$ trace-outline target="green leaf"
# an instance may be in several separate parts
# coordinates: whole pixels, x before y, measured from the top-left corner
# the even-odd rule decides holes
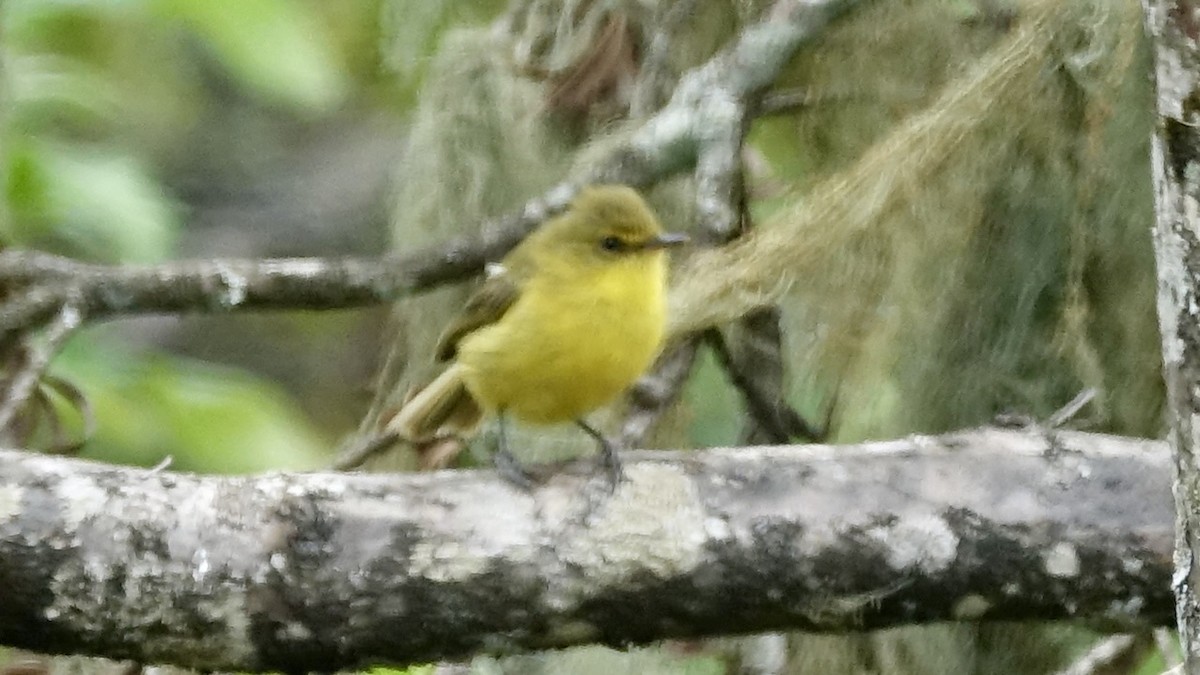
[[[244,473],[275,469],[300,470],[317,468],[328,461],[329,440],[321,436],[293,401],[272,385],[242,371],[199,361],[153,353],[133,353],[95,339],[71,344],[55,363],[55,373],[83,390],[95,412],[97,432],[84,448],[85,456],[113,462],[145,466],[155,465],[169,454],[173,459],[172,468],[210,473]]]
[[[11,134],[7,134],[8,139],[12,139],[7,145],[7,155],[0,157],[4,162],[4,174],[3,196],[12,210],[28,219],[49,210],[47,178],[43,158],[34,144],[27,139],[16,138]],[[15,243],[28,245],[30,237],[22,231],[16,230],[3,233],[7,244]]]
[[[339,104],[346,94],[348,86],[347,76],[331,47],[330,40],[304,5],[288,0],[154,0],[155,7],[164,17],[179,19],[204,40],[233,75],[253,90],[282,103],[315,110],[327,110]]]
[[[685,387],[685,397],[692,415],[689,437],[695,447],[717,447],[735,445],[740,424],[739,419],[740,402],[709,349],[704,349],[699,354],[697,364]]]
[[[171,253],[178,228],[178,221],[174,205],[148,173],[131,157],[94,151],[78,146],[63,146],[27,139],[10,153],[9,177],[6,192],[13,206],[14,238],[24,244],[61,240],[86,257],[113,262],[146,262],[160,260]]]
[[[5,121],[11,127],[24,133],[36,132],[60,119],[65,117],[84,124],[97,125],[118,116],[120,106],[109,83],[101,72],[78,60],[56,55],[32,55],[10,56],[6,63],[10,113]]]
[[[142,13],[148,0],[5,0],[3,4],[4,11],[0,13],[0,28],[3,28],[5,41],[11,44],[25,45],[38,39],[40,30],[47,24],[72,16],[84,15],[96,17],[127,15],[131,13]]]

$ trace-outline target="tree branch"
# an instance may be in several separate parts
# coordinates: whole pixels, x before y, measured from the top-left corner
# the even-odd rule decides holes
[[[1120,628],[1171,623],[1170,565],[1172,532],[1169,456],[1164,443],[1075,432],[1039,433],[986,429],[854,446],[765,447],[684,453],[631,453],[627,481],[610,498],[607,484],[569,467],[529,494],[514,489],[491,472],[378,475],[315,474],[213,477],[129,469],[6,451],[0,453],[0,643],[47,652],[93,654],[206,669],[316,671],[598,642],[624,644],[665,638],[782,629],[844,631],[943,620],[1089,620]]]
[[[458,238],[431,249],[400,257],[376,259],[227,259],[177,262],[146,266],[89,264],[38,252],[11,250],[0,252],[0,282],[10,291],[10,299],[0,305],[0,341],[37,327],[57,314],[65,304],[74,300],[88,320],[136,314],[274,309],[336,309],[383,303],[403,295],[467,277],[480,270],[487,261],[498,259],[549,214],[562,209],[573,193],[558,190],[529,202],[521,212],[507,216],[483,228],[484,236]]]
[[[0,400],[0,430],[7,429],[9,425],[33,398],[38,386],[51,360],[82,321],[81,313],[74,303],[67,301],[62,307],[48,328],[42,344],[31,344],[26,346],[24,358],[17,359]]]
[[[818,37],[829,22],[856,4],[857,0],[807,0],[781,3],[769,19],[744,31],[734,44],[703,65],[685,73],[667,105],[573,177],[527,203],[521,210],[480,227],[484,237],[468,237],[397,259],[370,260],[360,259],[223,260],[173,263],[142,267],[90,265],[44,254],[19,251],[0,252],[0,278],[11,294],[0,307],[0,341],[39,326],[57,314],[71,293],[81,294],[85,318],[95,320],[130,314],[268,309],[319,309],[344,308],[391,301],[404,294],[464,278],[478,272],[487,261],[499,259],[543,219],[564,207],[581,185],[596,182],[618,182],[643,187],[693,167],[711,141],[727,151],[730,123],[740,124],[741,106],[771,82],[799,46]],[[714,140],[714,129],[724,129]],[[705,176],[714,170],[706,164]]]
[[[640,378],[630,390],[627,397],[629,405],[621,424],[618,439],[618,447],[627,448],[641,447],[655,425],[679,398],[696,359],[698,347],[698,339],[688,339],[669,349],[659,359],[650,372]]]
[[[745,317],[739,327],[747,331],[747,336],[775,338],[764,345],[754,345],[746,338],[745,350],[758,349],[763,353],[757,359],[768,367],[752,374],[735,357],[720,330],[710,329],[704,333],[719,365],[724,369],[734,386],[741,394],[752,423],[744,437],[749,437],[751,442],[781,444],[796,439],[815,441],[824,440],[829,429],[829,420],[819,429],[812,426],[786,401],[783,394],[778,325],[778,313],[774,311],[762,311]],[[773,328],[775,335],[764,335]]]

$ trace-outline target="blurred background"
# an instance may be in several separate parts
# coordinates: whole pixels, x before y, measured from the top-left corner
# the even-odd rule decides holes
[[[503,2],[412,2],[386,13],[378,0],[331,3],[314,0],[6,0],[0,4],[0,63],[4,91],[0,119],[0,170],[4,185],[1,222],[4,242],[104,263],[147,263],[181,258],[376,255],[385,250],[392,169],[402,159],[405,121],[424,73],[425,56],[444,26],[488,22]],[[82,454],[109,461],[152,466],[170,454],[176,468],[220,472],[319,467],[363,413],[386,312],[384,308],[315,314],[298,312],[125,320],[86,329],[72,339],[52,370],[81,388],[97,413],[97,432]],[[382,54],[382,31],[398,36],[387,58]]]

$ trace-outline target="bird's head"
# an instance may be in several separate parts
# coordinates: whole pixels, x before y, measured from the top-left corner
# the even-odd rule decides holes
[[[582,263],[606,264],[624,259],[641,258],[687,242],[689,237],[681,233],[665,232],[650,208],[638,193],[630,187],[616,185],[599,185],[584,188],[574,199],[566,211],[544,225],[538,237],[547,240],[547,249],[575,259]]]

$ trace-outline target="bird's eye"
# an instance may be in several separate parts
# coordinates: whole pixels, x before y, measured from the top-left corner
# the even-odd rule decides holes
[[[607,236],[601,240],[600,245],[605,251],[614,252],[620,251],[624,246],[624,245],[621,239],[615,236]]]

